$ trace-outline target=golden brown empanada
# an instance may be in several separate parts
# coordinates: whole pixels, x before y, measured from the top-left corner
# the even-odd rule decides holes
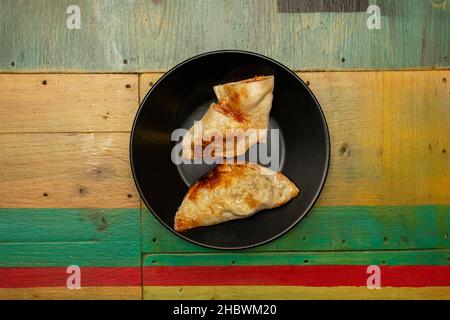
[[[281,206],[299,194],[299,188],[282,174],[254,163],[232,164],[227,163],[216,166],[191,187],[185,196],[181,205],[176,213],[174,221],[174,227],[176,231],[184,231],[195,227],[212,225],[235,219],[246,218],[262,210]]]
[[[253,145],[260,141],[265,141],[269,122],[269,115],[272,105],[274,82],[274,76],[260,76],[241,81],[218,85],[213,88],[219,103],[213,103],[204,115],[200,121],[193,125],[183,138],[182,145],[182,156],[186,159],[201,159],[203,155],[203,150],[214,141],[208,133],[220,132],[222,139],[223,148],[217,148],[211,153],[211,157],[234,157],[243,154]],[[249,129],[253,129],[258,132],[254,134],[247,134]],[[201,134],[194,135],[194,132],[201,132]]]

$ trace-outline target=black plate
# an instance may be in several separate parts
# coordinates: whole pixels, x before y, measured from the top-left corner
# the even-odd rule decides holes
[[[241,249],[260,245],[276,238],[286,232],[299,222],[311,208],[317,199],[325,181],[328,169],[330,152],[328,128],[322,111],[317,100],[309,89],[295,73],[276,61],[261,55],[244,51],[226,50],[211,52],[196,56],[181,63],[165,74],[149,91],[138,110],[132,129],[130,149],[131,165],[134,178],[141,196],[150,210],[163,225],[183,238],[197,244],[212,248],[223,249]],[[274,97],[270,118],[270,128],[280,128],[282,172],[301,189],[300,195],[282,207],[261,212],[249,218],[236,220],[213,226],[197,228],[181,233],[175,232],[173,228],[174,215],[189,187],[210,168],[206,165],[175,165],[171,160],[171,152],[175,142],[171,141],[171,132],[177,128],[189,128],[194,120],[199,120],[210,103],[216,99],[213,90],[214,85],[250,78],[256,75],[275,75]]]

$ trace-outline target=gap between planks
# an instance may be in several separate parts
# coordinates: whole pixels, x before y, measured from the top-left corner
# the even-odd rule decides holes
[[[86,74],[100,74],[123,75],[130,74],[128,75],[157,74],[165,74],[184,62],[176,64],[171,68],[166,70],[149,70],[127,71],[88,71],[84,70],[76,71],[77,70],[61,71],[46,70],[38,71],[34,70],[29,72],[27,71],[1,71],[0,74],[22,74],[29,75],[56,74],[67,75],[71,74],[75,75]],[[444,66],[445,67],[437,66],[428,66],[424,67],[396,68],[389,68],[367,69],[362,68],[342,69],[327,69],[319,68],[297,69],[289,69],[295,73],[299,72],[303,73],[316,72],[387,72],[422,71],[439,71],[450,70],[450,67]]]

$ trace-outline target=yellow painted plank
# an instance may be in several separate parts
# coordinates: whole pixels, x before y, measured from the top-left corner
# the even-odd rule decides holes
[[[0,133],[9,132],[95,132],[130,131],[132,121],[138,105],[138,76],[130,74],[0,74]]]
[[[177,286],[144,286],[143,288],[144,299],[149,300],[191,300],[209,300],[214,299],[216,286],[185,286],[181,287]]]
[[[152,86],[160,79],[163,74],[164,73],[145,73],[139,75],[139,100],[142,101]]]
[[[428,71],[335,72],[307,72],[299,74],[302,79],[307,82],[319,101],[325,113],[330,132],[332,149],[329,175],[318,205],[326,206],[349,205],[450,204],[450,157],[448,156],[450,136],[450,70],[433,70]],[[140,99],[144,97],[150,87],[162,74],[154,73],[140,75]]]
[[[138,193],[132,178],[129,163],[129,133],[98,133],[22,134],[0,134],[0,147],[2,151],[0,157],[0,208],[136,208],[140,206]]]
[[[442,71],[408,71],[321,73],[301,73],[303,79],[310,82],[310,87],[317,96],[324,110],[330,130],[332,150],[332,155],[329,178],[319,205],[358,204],[362,205],[395,204],[450,204],[450,159],[447,155],[450,137],[450,86],[446,79],[450,79],[450,70]],[[434,154],[427,151],[430,143],[434,149]]]
[[[383,165],[384,175],[384,187],[389,190],[390,197],[401,197],[402,202],[411,204],[434,203],[450,203],[450,139],[450,70],[438,72],[397,72],[383,73],[382,77],[383,91],[383,144],[384,148]]]
[[[332,158],[329,177],[318,205],[375,205],[410,204],[450,204],[448,184],[449,179],[449,127],[450,81],[450,71],[441,71],[393,72],[320,72],[302,73],[301,77],[309,83],[324,109],[330,129],[332,144]],[[0,157],[0,207],[138,207],[136,192],[130,173],[128,159],[128,133],[60,134],[1,134],[0,145],[3,151]],[[75,97],[77,92],[83,92],[84,101],[92,101],[93,106],[78,112],[77,117],[65,112],[68,98],[75,107],[75,99],[49,93],[45,98],[38,98],[37,108],[45,109],[45,101],[62,101],[61,108],[50,107],[46,116],[31,113],[29,121],[20,116],[13,127],[13,119],[0,118],[1,128],[20,128],[27,131],[39,130],[43,132],[74,130],[93,130],[95,104],[106,106],[110,103],[96,84],[113,82],[122,84],[122,77],[138,77],[134,75],[45,75],[48,81],[46,86],[36,82],[36,86],[49,87],[53,81],[63,83],[66,88],[71,87],[65,76],[73,77],[73,88],[69,89]],[[141,99],[161,74],[145,74],[140,76],[139,91]],[[8,99],[22,103],[29,102],[21,90],[17,91],[10,89]],[[134,110],[130,109],[130,117],[120,116],[122,127],[113,129],[128,130]],[[85,86],[78,86],[76,78],[93,77],[90,81],[84,80]],[[37,77],[43,75],[1,75],[5,76]],[[28,123],[31,129],[23,128],[16,123]],[[91,82],[95,90],[85,93]],[[110,130],[99,125],[96,130]],[[124,87],[123,91],[128,95],[127,90],[138,90]],[[9,118],[18,113],[7,112]],[[3,103],[0,108],[4,112],[5,108]],[[137,86],[137,81],[131,86]]]
[[[74,289],[70,290],[66,288],[56,287],[21,288],[0,288],[0,299],[3,300],[35,299],[36,300],[40,299],[49,300],[53,299],[57,300],[64,299],[98,300],[102,299],[127,300],[136,300],[142,298],[142,288],[139,286],[131,286],[129,287],[83,287],[79,289]]]
[[[149,300],[158,299],[164,300],[165,299],[188,300],[193,299],[214,299],[218,300],[235,299],[239,300],[258,299],[291,300],[314,299],[346,300],[359,299],[421,299],[426,300],[431,299],[450,300],[450,287],[397,288],[391,287],[386,287],[379,289],[369,289],[366,287],[308,287],[286,286],[187,286],[183,287],[173,286],[144,286],[144,298]]]
[[[383,178],[382,157],[383,146],[381,133],[383,121],[382,116],[381,91],[381,73],[375,72],[344,72],[340,73],[305,73],[299,75],[304,81],[308,81],[311,89],[316,96],[324,111],[329,129],[331,141],[331,158],[328,178],[319,202],[320,205],[362,205],[393,204],[389,201],[384,202],[384,197],[388,195],[381,182]]]

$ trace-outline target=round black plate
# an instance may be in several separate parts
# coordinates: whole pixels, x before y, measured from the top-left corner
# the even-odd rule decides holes
[[[130,154],[132,171],[138,190],[146,205],[161,223],[181,237],[194,243],[212,248],[223,249],[243,249],[263,244],[285,233],[301,220],[314,204],[319,195],[325,181],[328,169],[330,152],[328,128],[322,111],[313,94],[298,76],[286,67],[274,60],[255,53],[232,50],[205,53],[182,62],[164,75],[150,90],[141,104],[134,122],[131,135]],[[300,195],[285,205],[277,208],[260,212],[248,218],[228,222],[213,226],[197,228],[181,233],[175,232],[173,228],[174,215],[189,187],[211,167],[206,165],[175,165],[171,159],[171,152],[175,142],[171,141],[171,132],[177,128],[189,128],[194,120],[199,120],[210,103],[215,100],[213,85],[246,79],[258,75],[275,75],[274,97],[270,117],[270,127],[280,129],[282,172],[300,188]]]

